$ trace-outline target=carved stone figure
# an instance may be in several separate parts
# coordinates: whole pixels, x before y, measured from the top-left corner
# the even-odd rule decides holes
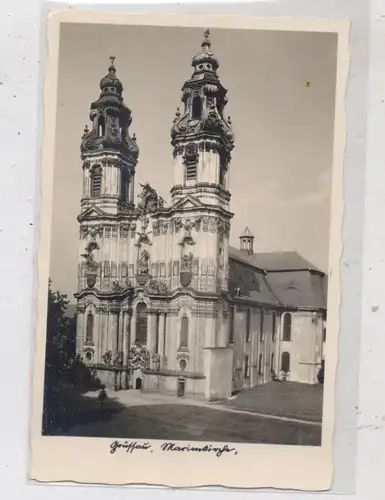
[[[111,365],[112,357],[112,353],[110,350],[103,354],[102,358],[105,364],[109,365],[110,363]]]
[[[121,351],[117,351],[115,355],[113,364],[116,366],[122,366],[123,364],[123,353]]]
[[[193,256],[191,252],[189,252],[189,253],[182,256],[182,271],[191,271],[192,267]]]
[[[120,291],[124,288],[119,284],[120,283],[116,280],[112,282],[112,286],[114,291]]]
[[[164,205],[164,200],[158,196],[156,190],[152,188],[148,182],[139,185],[142,187],[142,192],[138,195],[141,200],[138,204],[137,207],[138,212],[144,215],[145,214],[150,213],[154,211],[158,208],[162,208]]]
[[[142,274],[148,274],[149,272],[149,259],[150,257],[148,251],[144,249],[141,254],[139,262],[139,273]]]

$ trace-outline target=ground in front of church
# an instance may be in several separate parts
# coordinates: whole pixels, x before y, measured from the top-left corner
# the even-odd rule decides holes
[[[72,436],[141,439],[208,441],[300,445],[318,446],[321,442],[322,386],[309,386],[287,382],[283,383],[272,382],[240,393],[235,397],[225,402],[213,403],[131,390],[109,393],[105,404],[102,409],[97,400],[97,393],[90,393],[81,397],[76,406],[76,412],[67,424],[63,434]]]

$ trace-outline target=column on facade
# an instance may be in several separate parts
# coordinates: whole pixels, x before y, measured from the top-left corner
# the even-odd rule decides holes
[[[161,313],[159,319],[159,333],[158,331],[159,336],[158,351],[161,356],[162,361],[165,354],[165,329],[166,315],[165,313]]]
[[[79,355],[82,351],[84,346],[84,318],[85,316],[83,312],[79,312],[77,315],[77,326],[76,333],[77,331],[76,338],[76,350]]]
[[[133,173],[130,178],[130,184],[129,188],[130,192],[129,197],[129,201],[130,203],[134,203],[134,188],[135,180],[135,176]]]
[[[123,329],[123,341],[122,345],[123,357],[123,362],[124,366],[127,366],[128,358],[128,352],[130,348],[130,319],[131,317],[130,312],[125,312],[124,314]]]
[[[148,316],[147,337],[147,348],[151,353],[155,352],[156,334],[156,313],[153,311],[148,311]]]
[[[116,345],[117,325],[116,326],[117,320],[116,322],[117,317],[115,312],[110,311],[108,318],[108,332],[107,347],[107,351],[109,351],[113,352],[115,349]]]
[[[123,352],[124,336],[124,327],[125,315],[124,311],[120,311],[119,314],[119,324],[118,343],[118,351]]]
[[[133,311],[130,317],[130,346],[131,348],[134,344],[136,340],[137,335],[136,330],[136,313],[135,315]]]

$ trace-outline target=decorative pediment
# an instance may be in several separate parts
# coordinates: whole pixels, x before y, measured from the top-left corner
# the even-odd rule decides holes
[[[107,215],[103,210],[96,206],[92,206],[79,215],[78,220],[81,221],[85,220],[89,220],[93,218],[98,218]]]
[[[205,205],[195,198],[190,195],[188,195],[176,203],[171,207],[175,210],[182,210],[194,208],[205,208]]]

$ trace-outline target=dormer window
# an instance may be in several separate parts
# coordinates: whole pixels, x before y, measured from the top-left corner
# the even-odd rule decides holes
[[[200,119],[202,114],[202,101],[200,97],[199,96],[195,96],[192,101],[192,111],[191,115],[192,119]]]

